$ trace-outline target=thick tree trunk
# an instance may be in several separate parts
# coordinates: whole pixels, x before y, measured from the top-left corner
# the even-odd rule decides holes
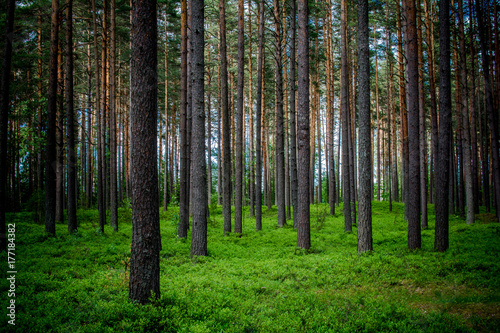
[[[244,5],[243,0],[238,0],[238,66],[237,89],[236,131],[236,162],[235,185],[235,233],[242,233],[242,219],[243,189],[243,139],[244,105],[244,25]]]
[[[67,171],[68,193],[68,206],[67,210],[68,218],[68,231],[71,233],[77,230],[77,219],[76,215],[77,207],[77,195],[76,188],[77,184],[76,165],[75,136],[75,122],[73,102],[73,40],[72,16],[73,0],[67,0],[66,5],[66,74],[65,91],[67,123]]]
[[[193,221],[191,245],[191,256],[204,256],[208,255],[207,248],[207,182],[206,168],[205,145],[205,120],[204,97],[204,0],[192,0],[192,43],[191,41],[192,52],[191,78],[192,82],[192,126],[193,133],[192,140],[192,189]]]
[[[160,298],[160,279],[159,254],[161,246],[157,172],[157,39],[156,0],[136,0],[132,7],[132,20],[131,39],[132,45],[131,80],[131,153],[132,214],[133,230],[130,264],[129,296],[132,301],[144,304],[149,302],[151,297]]]
[[[418,91],[419,113],[419,143],[420,163],[419,167],[420,171],[420,184],[421,224],[424,229],[428,228],[427,200],[428,196],[427,181],[427,152],[426,141],[427,141],[425,124],[426,118],[424,88],[424,74],[423,51],[423,43],[422,34],[423,26],[421,16],[421,0],[417,0],[417,33],[418,43],[417,41],[418,49]]]
[[[296,0],[291,0],[290,13],[291,18],[290,23],[291,36],[290,39],[290,86],[290,161],[291,191],[293,211],[293,224],[294,228],[297,228],[297,211],[298,207],[297,198],[298,189],[297,168],[297,151],[296,118]]]
[[[419,105],[418,74],[418,49],[415,0],[406,0],[406,35],[408,67],[408,134],[409,162],[408,169],[409,173],[408,188],[408,196],[406,201],[408,222],[408,245],[409,249],[417,249],[421,247],[420,200],[420,162],[419,115]]]
[[[435,249],[442,252],[447,250],[449,244],[448,233],[449,217],[448,213],[449,179],[450,144],[451,118],[451,93],[450,78],[451,74],[450,63],[450,34],[449,11],[449,0],[441,0],[439,14],[440,30],[440,40],[439,44],[440,50],[439,65],[440,69],[439,92],[439,129],[438,156],[436,172],[436,197],[435,210],[436,214],[435,229]]]
[[[371,205],[372,189],[371,185],[372,173],[371,150],[371,125],[370,102],[370,74],[369,51],[368,5],[368,0],[358,0],[358,62],[359,68],[358,72],[359,106],[359,161],[360,165],[359,196],[359,220],[357,232],[357,249],[359,253],[373,250],[372,239],[372,222]]]

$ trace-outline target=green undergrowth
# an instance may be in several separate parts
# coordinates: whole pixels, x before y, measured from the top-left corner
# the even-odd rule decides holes
[[[472,226],[455,216],[450,217],[450,249],[445,253],[434,252],[434,224],[433,207],[429,206],[429,228],[422,230],[422,250],[412,251],[407,250],[407,225],[403,218],[404,206],[396,203],[391,213],[386,203],[373,202],[373,253],[358,255],[356,249],[356,227],[352,233],[344,233],[342,206],[338,207],[336,216],[330,216],[328,205],[311,205],[311,250],[305,251],[296,248],[296,233],[289,219],[287,227],[277,228],[277,208],[263,210],[263,231],[255,232],[255,218],[250,217],[248,206],[244,212],[243,233],[223,236],[223,219],[221,206],[211,208],[208,230],[208,257],[189,257],[190,241],[177,239],[178,207],[160,213],[162,238],[161,265],[161,297],[145,307],[134,304],[128,300],[128,287],[131,233],[131,210],[120,209],[119,231],[114,233],[107,224],[104,235],[98,232],[98,216],[96,211],[78,211],[79,228],[77,233],[69,235],[64,224],[57,225],[57,237],[47,237],[43,225],[35,224],[31,213],[9,214],[8,223],[16,223],[16,329],[20,332],[388,332],[491,332],[500,330],[500,225],[483,211]],[[7,305],[7,279],[0,281],[3,310]],[[6,322],[9,318],[2,314],[1,332],[14,331]],[[2,254],[2,271],[7,272],[6,255]]]

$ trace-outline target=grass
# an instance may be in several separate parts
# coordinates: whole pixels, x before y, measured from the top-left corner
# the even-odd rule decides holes
[[[326,205],[311,206],[311,233],[312,247],[307,253],[296,247],[296,232],[290,225],[277,229],[277,208],[263,211],[263,231],[255,232],[255,218],[250,218],[248,208],[244,212],[243,234],[224,236],[222,210],[220,206],[211,211],[208,232],[208,257],[189,257],[190,241],[176,238],[178,208],[172,207],[161,215],[162,249],[161,254],[161,298],[146,306],[134,304],[128,300],[128,286],[131,231],[131,211],[120,208],[120,230],[115,234],[107,225],[105,234],[98,234],[97,211],[79,211],[79,228],[76,234],[68,235],[66,225],[57,225],[57,238],[47,237],[42,225],[34,224],[32,213],[8,214],[8,223],[16,223],[16,329],[20,332],[330,332],[500,332],[500,226],[484,213],[479,215],[474,225],[467,226],[464,221],[454,216],[450,217],[450,249],[445,253],[434,252],[433,207],[429,207],[430,228],[422,231],[422,250],[407,251],[407,226],[403,219],[404,207],[398,203],[390,213],[386,203],[373,202],[373,252],[360,255],[356,252],[356,232],[344,233],[341,207],[337,207],[337,216],[330,216]],[[0,281],[0,292],[6,296],[8,287],[6,278]],[[5,332],[14,327],[1,323],[0,331]],[[6,272],[6,254],[2,254],[2,271]],[[2,296],[2,309],[6,308],[8,300]]]

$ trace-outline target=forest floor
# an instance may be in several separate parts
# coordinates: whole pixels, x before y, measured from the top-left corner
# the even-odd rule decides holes
[[[477,215],[476,223],[470,226],[456,216],[450,217],[450,249],[445,253],[434,252],[434,207],[429,205],[429,228],[422,231],[422,250],[412,251],[407,250],[407,224],[403,221],[404,207],[398,203],[390,213],[387,203],[373,202],[373,253],[358,255],[356,249],[356,232],[344,233],[342,207],[337,207],[337,216],[330,216],[328,205],[311,205],[311,235],[312,247],[307,253],[296,247],[296,232],[292,226],[277,228],[277,209],[263,210],[263,231],[255,232],[255,218],[250,218],[248,206],[244,213],[243,234],[223,236],[222,207],[212,207],[208,231],[208,257],[190,258],[190,239],[180,240],[176,238],[178,207],[172,207],[160,214],[162,239],[161,262],[161,298],[146,306],[132,304],[128,298],[129,263],[132,225],[130,209],[119,209],[119,231],[114,233],[107,224],[105,234],[98,233],[98,217],[96,209],[78,211],[79,227],[77,234],[68,234],[66,224],[57,224],[57,237],[47,237],[43,225],[34,223],[34,213],[7,214],[7,223],[15,223],[15,267],[17,271],[15,286],[16,328],[18,332],[323,332],[500,332],[500,225],[488,214]],[[9,281],[4,278],[0,281],[1,308],[6,312]],[[4,312],[0,332],[14,331]],[[3,252],[0,259],[2,272],[7,272],[6,256]]]

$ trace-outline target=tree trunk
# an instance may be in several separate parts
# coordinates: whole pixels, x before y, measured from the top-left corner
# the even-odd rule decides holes
[[[189,206],[188,183],[189,179],[188,168],[189,167],[188,160],[189,158],[187,124],[187,39],[187,4],[186,0],[181,0],[181,66],[180,70],[181,74],[180,83],[180,163],[180,175],[179,212],[180,221],[179,219],[178,236],[180,238],[186,238],[189,225]]]
[[[65,194],[64,171],[64,120],[65,116],[63,100],[64,88],[64,81],[62,52],[62,42],[59,38],[58,55],[58,70],[57,99],[56,126],[56,194],[56,212],[55,218],[56,222],[63,223],[64,221],[64,198]]]
[[[290,47],[290,104],[290,165],[291,187],[291,191],[293,211],[293,224],[294,228],[297,228],[297,211],[298,207],[297,198],[298,189],[297,168],[297,150],[296,117],[296,0],[291,0],[290,15],[290,28],[291,32]]]
[[[359,220],[357,234],[357,249],[359,253],[373,250],[372,239],[372,224],[371,203],[372,191],[371,184],[372,174],[371,151],[371,125],[370,102],[370,74],[369,51],[368,4],[368,0],[358,0],[358,61],[359,69],[358,73],[359,105],[359,161],[360,165],[359,196]]]
[[[7,171],[7,152],[8,130],[9,102],[9,94],[12,54],[13,30],[14,23],[15,1],[11,0],[7,2],[3,57],[0,87],[0,169],[2,170],[0,178],[0,251],[7,251],[7,227],[5,214],[7,210]],[[46,216],[46,231],[55,235],[55,223],[52,214],[51,220],[47,220],[48,210]],[[58,5],[55,0],[53,2],[53,14],[52,19],[57,19],[56,15],[58,10]],[[51,206],[53,199],[46,196],[46,206]],[[54,130],[51,125],[48,129]],[[51,120],[50,113],[49,114],[49,120]],[[49,131],[47,135],[52,134]],[[47,148],[53,148],[48,145]],[[54,24],[50,27],[54,28]],[[51,30],[51,38],[53,36]],[[57,20],[55,24],[57,27]],[[55,112],[55,110],[48,110]]]
[[[418,69],[418,49],[415,0],[406,0],[406,35],[408,67],[408,132],[409,162],[408,169],[409,173],[408,188],[408,196],[406,201],[408,222],[408,245],[409,249],[417,249],[421,247],[420,202],[420,155],[419,151],[420,147],[419,130],[419,110]]]
[[[429,76],[430,98],[431,126],[431,154],[433,162],[431,165],[431,202],[434,202],[435,193],[434,178],[436,177],[438,158],[439,160],[438,151],[438,129],[436,92],[435,83],[435,66],[434,61],[435,57],[434,52],[434,38],[433,29],[434,25],[431,21],[431,16],[432,8],[428,8],[428,1],[432,4],[431,0],[424,0],[424,5],[426,32],[425,38],[427,41],[427,57],[429,62],[428,66]]]
[[[399,79],[399,90],[400,112],[401,125],[402,159],[402,193],[403,201],[407,203],[408,187],[408,156],[409,152],[408,141],[408,118],[407,120],[406,86],[404,64],[403,44],[401,18],[399,3],[397,6],[397,29],[398,49]],[[407,205],[405,204],[405,219],[407,219]]]
[[[440,50],[439,64],[440,70],[439,88],[440,93],[439,98],[439,127],[438,156],[436,172],[436,197],[435,210],[436,214],[435,229],[435,249],[441,252],[446,251],[449,245],[448,234],[449,217],[448,213],[449,179],[450,143],[451,119],[451,91],[450,78],[451,74],[450,63],[450,34],[449,11],[449,0],[441,0],[440,5],[439,16],[440,40],[439,44]]]
[[[459,44],[460,70],[459,74],[460,78],[460,84],[462,91],[462,100],[457,102],[462,104],[460,106],[463,128],[462,138],[463,142],[464,169],[463,169],[465,181],[466,206],[467,208],[466,223],[470,224],[474,223],[474,198],[471,159],[472,161],[470,138],[469,121],[468,94],[467,77],[465,40],[463,16],[463,0],[458,0],[459,36]]]
[[[170,202],[169,173],[169,128],[170,124],[168,112],[168,99],[169,95],[168,86],[169,83],[168,78],[168,38],[166,36],[165,44],[164,60],[165,68],[164,72],[165,76],[165,95],[164,100],[165,108],[164,112],[165,122],[165,133],[164,137],[165,143],[165,152],[164,171],[164,175],[163,202],[163,211],[166,211]],[[167,10],[165,13],[165,37],[167,34]],[[211,146],[209,143],[209,150]],[[210,159],[210,153],[209,156]]]
[[[493,164],[493,168],[492,172],[493,176],[495,200],[495,209],[497,218],[500,222],[500,161],[499,154],[498,131],[498,117],[494,108],[492,80],[491,82],[490,73],[489,54],[487,49],[488,43],[486,36],[483,18],[483,10],[479,1],[476,1],[476,9],[479,31],[483,69],[483,73],[485,85],[485,95],[489,126],[491,137],[491,151]]]
[[[224,233],[228,233],[231,232],[231,157],[230,134],[230,118],[228,102],[228,67],[227,62],[226,37],[225,0],[219,0],[219,16],[220,32],[221,76],[221,108],[222,112],[223,152],[223,204],[224,226]]]
[[[192,0],[192,43],[191,41],[192,52],[191,78],[192,82],[192,128],[193,132],[192,141],[192,186],[193,224],[191,244],[191,256],[207,256],[207,181],[205,151],[205,120],[204,95],[204,0]]]
[[[110,205],[110,225],[116,233],[118,230],[118,201],[117,194],[118,196],[117,183],[117,143],[116,141],[117,137],[116,128],[117,124],[116,117],[117,113],[116,100],[116,71],[115,67],[116,59],[116,38],[115,9],[116,7],[115,0],[111,0],[110,11],[111,9],[110,17],[111,21],[110,42],[110,70],[109,74],[110,82],[109,90],[110,102],[110,122],[109,126],[110,130]]]
[[[51,23],[51,30],[49,74],[48,94],[47,115],[47,141],[46,145],[45,188],[45,231],[55,237],[56,230],[55,226],[56,202],[56,129],[57,103],[57,78],[58,60],[57,56],[58,50],[58,28],[59,0],[52,0]]]
[[[263,108],[262,101],[263,84],[262,86],[263,76],[263,63],[264,41],[264,0],[260,0],[259,5],[259,26],[258,33],[259,37],[258,54],[257,90],[256,115],[256,188],[255,192],[256,200],[256,231],[262,230],[262,136],[261,132],[262,128],[262,112]]]
[[[276,173],[277,179],[275,180],[277,187],[278,225],[280,228],[286,224],[285,188],[285,156],[284,147],[283,98],[283,81],[282,72],[283,68],[282,57],[282,30],[281,17],[280,0],[274,0],[275,34],[275,63],[276,95],[276,145],[275,149],[276,167]]]
[[[104,148],[101,140],[103,128],[101,113],[101,106],[100,101],[101,97],[100,84],[100,70],[101,72],[100,63],[100,52],[99,54],[97,35],[98,37],[97,24],[97,10],[95,4],[95,0],[92,0],[93,21],[94,39],[94,45],[95,65],[96,69],[95,73],[96,81],[95,88],[96,86],[95,118],[97,121],[97,131],[96,135],[97,149],[97,163],[96,167],[98,172],[97,187],[97,194],[99,218],[99,229],[102,234],[104,231],[104,226],[106,218],[106,214],[104,202],[104,187],[102,161],[103,154],[102,152]]]
[[[417,0],[417,5],[417,33],[418,43],[417,41],[418,49],[418,92],[419,114],[419,143],[420,163],[419,167],[420,171],[420,188],[421,220],[422,228],[428,228],[427,199],[428,195],[427,186],[427,163],[426,130],[425,123],[426,119],[425,110],[424,81],[423,47],[422,31],[423,27],[421,15],[421,0]]]
[[[67,163],[68,199],[68,207],[67,211],[68,217],[68,231],[71,233],[77,230],[77,220],[76,216],[77,204],[76,185],[77,187],[76,162],[75,139],[75,125],[73,99],[73,45],[72,10],[73,4],[72,0],[67,0],[66,5],[66,75],[65,90],[66,104],[67,126]]]
[[[249,100],[248,104],[250,134],[249,137],[249,147],[250,175],[249,179],[250,183],[249,189],[250,205],[250,215],[251,217],[255,216],[255,171],[254,152],[255,148],[254,141],[254,124],[253,97],[253,85],[252,81],[253,75],[252,46],[251,39],[250,37],[248,45],[248,88]],[[251,16],[252,12],[252,6],[251,1],[249,1],[248,10],[248,35],[252,37],[252,20]]]
[[[470,45],[469,43],[471,58],[471,78],[472,85],[469,96],[469,111],[471,118],[471,126],[470,130],[471,140],[472,169],[473,185],[474,214],[479,214],[479,192],[478,165],[477,132],[476,115],[477,111],[476,102],[477,98],[476,91],[476,81],[475,56],[476,58],[475,49],[475,42],[474,35],[470,33]],[[471,31],[473,31],[473,11],[472,2],[469,0],[470,26]]]
[[[297,197],[298,211],[297,218],[297,246],[306,250],[310,248],[310,212],[309,189],[309,159],[310,155],[309,144],[310,135],[309,122],[309,38],[308,27],[309,17],[307,0],[298,0],[298,103],[297,126],[298,166],[298,192]]]
[[[377,140],[377,172],[376,176],[377,180],[377,200],[380,201],[381,199],[381,189],[382,185],[381,172],[381,162],[380,141],[380,137],[381,133],[380,126],[381,126],[380,121],[379,98],[379,90],[378,67],[377,42],[377,37],[376,31],[374,35],[374,42],[375,64],[375,92],[376,122],[377,130],[376,134]],[[374,26],[374,30],[375,32],[375,28]]]
[[[133,230],[130,264],[129,296],[132,301],[144,304],[149,302],[151,297],[160,298],[160,279],[159,254],[161,246],[157,172],[157,74],[157,35],[156,0],[136,0],[132,8],[132,19],[131,38],[132,48],[131,71],[131,142],[132,146],[131,153],[132,214]]]
[[[243,0],[238,0],[238,66],[237,89],[236,131],[236,162],[235,185],[235,233],[242,233],[242,215],[243,193],[243,139],[244,105],[244,25],[244,5]]]
[[[341,0],[341,84],[341,95],[342,133],[342,188],[344,223],[344,232],[352,232],[351,193],[350,179],[349,140],[350,117],[349,100],[349,76],[348,61],[347,57],[348,53],[347,32],[347,13],[346,2],[345,0]]]

